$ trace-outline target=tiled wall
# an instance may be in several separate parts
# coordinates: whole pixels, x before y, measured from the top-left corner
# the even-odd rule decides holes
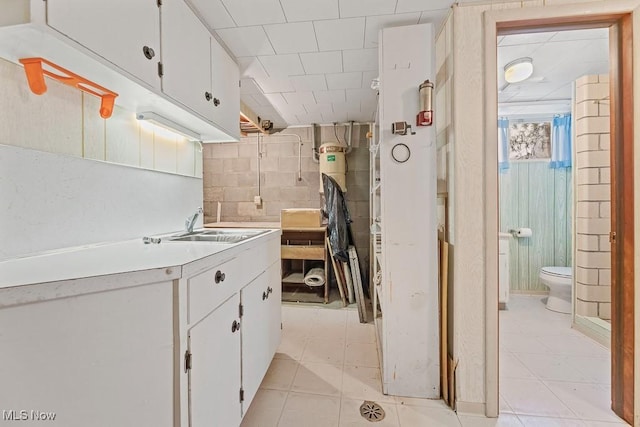
[[[282,132],[260,137],[256,133],[242,138],[239,143],[209,144],[204,147],[204,198],[205,222],[215,222],[218,214],[218,203],[220,203],[220,221],[272,222],[280,220],[280,211],[285,208],[321,208],[319,164],[312,159],[311,127],[286,129]],[[368,272],[369,230],[369,160],[368,141],[366,137],[368,125],[354,125],[352,139],[353,150],[347,156],[347,187],[346,200],[353,222],[351,226],[360,259],[367,262],[362,271]],[[336,132],[332,126],[321,127],[321,142],[345,141],[345,126],[337,126]],[[301,180],[298,180],[298,141],[296,137],[281,134],[298,134],[302,141],[301,154]],[[262,206],[254,205],[254,197],[259,195],[262,199]]]
[[[548,291],[547,287],[540,282],[539,275],[542,266],[570,266],[572,257],[572,191],[571,168],[563,168],[551,169],[548,162],[510,162],[510,168],[499,174],[500,196],[500,231],[504,232],[521,227],[531,228],[534,234],[529,238],[509,238],[510,261],[509,270],[511,291],[531,292]]]
[[[135,112],[124,110],[116,106],[112,117],[104,120],[98,114],[100,102],[98,98],[47,78],[47,92],[39,96],[32,93],[28,87],[23,68],[0,58],[0,109],[2,113],[0,125],[0,143],[54,153],[69,155],[182,175],[202,177],[202,159],[199,146],[180,137],[164,136],[141,126],[135,118]]]
[[[608,75],[589,75],[576,80],[576,163],[576,234],[576,314],[611,320],[611,249],[609,241],[609,233],[611,229],[610,174],[610,163],[609,82]]]

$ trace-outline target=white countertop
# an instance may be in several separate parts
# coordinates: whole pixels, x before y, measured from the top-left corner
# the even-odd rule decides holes
[[[167,273],[167,279],[179,278],[181,273],[175,269],[195,261],[214,256],[219,256],[221,261],[249,248],[259,242],[279,234],[280,230],[271,231],[235,244],[207,242],[171,242],[163,241],[159,244],[144,244],[141,238],[132,240],[67,248],[25,257],[11,259],[0,262],[0,290],[35,284],[56,282],[149,270],[172,268]]]

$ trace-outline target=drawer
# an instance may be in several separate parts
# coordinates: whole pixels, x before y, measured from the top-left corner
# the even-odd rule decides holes
[[[325,250],[324,246],[320,245],[302,246],[304,245],[281,245],[281,259],[300,259],[323,260],[325,259]]]
[[[272,239],[264,243],[257,245],[238,254],[235,258],[188,279],[188,316],[187,320],[190,325],[201,319],[267,269],[272,264],[279,259],[280,243],[278,239]],[[216,283],[216,275],[218,275],[218,279]]]
[[[237,257],[206,271],[188,279],[188,323],[193,324],[201,319],[230,297],[239,291],[242,286],[250,279],[250,274],[246,268],[243,269],[243,257]]]

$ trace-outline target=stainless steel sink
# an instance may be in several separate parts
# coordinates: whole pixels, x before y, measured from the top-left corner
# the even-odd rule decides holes
[[[191,233],[173,236],[167,239],[168,241],[189,242],[206,242],[227,243],[231,244],[240,242],[268,232],[270,230],[238,229],[206,229],[202,230],[197,230]]]

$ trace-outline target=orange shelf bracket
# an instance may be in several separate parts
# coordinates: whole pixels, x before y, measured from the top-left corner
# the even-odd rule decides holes
[[[105,119],[111,117],[113,111],[115,100],[118,94],[105,88],[78,75],[43,58],[23,58],[18,60],[24,66],[25,72],[30,89],[37,95],[41,95],[45,93],[47,89],[44,76],[47,76],[63,83],[77,88],[85,92],[101,98],[101,104],[99,112],[100,116]],[[43,66],[53,68],[56,72],[50,71]]]

